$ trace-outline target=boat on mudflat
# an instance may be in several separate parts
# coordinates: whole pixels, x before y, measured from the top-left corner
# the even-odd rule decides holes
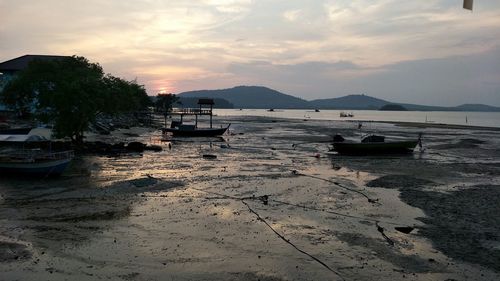
[[[202,98],[198,100],[199,108],[188,108],[174,109],[167,114],[172,115],[180,115],[180,121],[171,121],[170,127],[166,127],[166,118],[165,121],[165,128],[161,129],[164,135],[169,133],[176,137],[213,137],[222,136],[228,129],[231,124],[226,127],[217,128],[213,128],[212,115],[213,117],[213,107],[214,103],[213,99]],[[210,128],[198,128],[198,120],[200,116],[210,116]],[[183,123],[184,116],[191,116],[195,116],[195,124],[187,124]]]
[[[231,124],[224,128],[199,128],[194,125],[185,125],[181,124],[175,125],[175,124],[170,128],[163,128],[162,130],[163,134],[170,133],[176,137],[213,137],[222,136],[228,129]]]
[[[66,168],[74,156],[73,150],[59,151],[53,151],[51,145],[51,141],[43,136],[31,134],[37,130],[35,129],[28,134],[14,134],[18,132],[11,131],[12,134],[0,134],[0,175],[12,175],[53,176],[60,175]]]
[[[10,174],[16,174],[40,176],[59,176],[66,168],[73,157],[73,152],[69,151],[55,152],[43,151],[36,149],[30,149],[32,150],[13,151],[0,153],[0,173],[5,175]]]
[[[333,147],[332,150],[340,154],[347,155],[370,155],[393,154],[408,154],[412,153],[417,145],[421,143],[420,137],[414,140],[392,141],[385,142],[385,137],[376,135],[371,135],[364,137],[360,143],[352,142],[346,142],[342,136],[336,134],[332,143]]]

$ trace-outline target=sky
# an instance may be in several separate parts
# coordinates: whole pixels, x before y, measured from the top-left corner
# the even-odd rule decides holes
[[[79,55],[101,64],[106,72],[145,85],[149,95],[164,93],[178,93],[191,90],[231,88],[240,85],[257,85],[269,87],[288,94],[306,99],[331,98],[352,94],[364,94],[396,102],[451,106],[466,103],[481,103],[500,106],[500,0],[475,0],[473,12],[462,9],[462,0],[437,0],[415,1],[387,0],[192,0],[70,0],[0,0],[0,62],[26,54],[65,55]]]

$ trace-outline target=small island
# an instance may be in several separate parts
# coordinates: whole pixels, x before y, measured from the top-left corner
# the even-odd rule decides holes
[[[381,111],[407,111],[407,110],[404,106],[396,104],[387,104],[378,109]]]

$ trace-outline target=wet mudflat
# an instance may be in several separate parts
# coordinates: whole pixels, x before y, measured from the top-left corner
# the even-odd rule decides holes
[[[408,156],[346,157],[329,153],[327,142],[334,133],[340,133],[348,139],[360,139],[357,123],[345,122],[289,120],[253,117],[218,118],[221,123],[231,122],[231,134],[223,139],[176,139],[161,143],[164,151],[114,156],[80,156],[61,178],[36,180],[2,177],[0,183],[0,271],[2,280],[374,280],[493,280],[500,279],[500,209],[500,132],[487,130],[406,127],[379,123],[365,124],[362,131],[382,134],[393,139],[416,138],[418,132],[424,132],[424,152]],[[158,142],[159,131],[141,130],[110,136],[122,141]]]

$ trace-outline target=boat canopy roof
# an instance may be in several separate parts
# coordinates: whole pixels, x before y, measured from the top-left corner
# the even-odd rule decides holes
[[[36,135],[0,135],[0,142],[44,142],[49,141],[48,139],[42,136]]]

